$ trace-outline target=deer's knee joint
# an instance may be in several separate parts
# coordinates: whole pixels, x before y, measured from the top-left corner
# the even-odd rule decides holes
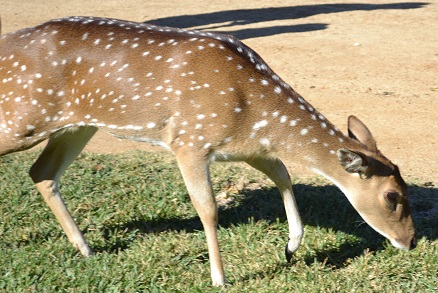
[[[43,181],[36,182],[35,185],[38,190],[43,196],[44,198],[48,196],[48,195],[52,195],[56,194],[57,190],[57,185],[55,181],[51,180],[41,180]]]

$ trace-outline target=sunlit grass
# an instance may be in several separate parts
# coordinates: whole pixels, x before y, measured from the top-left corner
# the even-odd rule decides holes
[[[54,217],[34,188],[27,172],[37,153],[23,153],[0,158],[0,292],[211,292],[223,290],[211,288],[207,250],[202,226],[190,201],[175,162],[167,155],[132,152],[119,155],[84,154],[68,169],[62,181],[61,190],[70,210],[95,252],[94,256],[86,259],[73,249]],[[281,198],[272,184],[266,177],[239,164],[225,164],[212,167],[212,179],[221,204],[219,238],[227,276],[230,284],[226,289],[230,292],[433,292],[438,290],[437,272],[438,268],[438,214],[430,212],[437,206],[437,190],[431,187],[421,187],[418,182],[410,182],[411,193],[415,194],[412,205],[421,239],[417,249],[410,251],[397,250],[365,224],[337,188],[318,178],[292,180],[303,220],[306,226],[303,244],[293,257],[292,264],[287,264],[283,253],[287,238],[287,225]]]

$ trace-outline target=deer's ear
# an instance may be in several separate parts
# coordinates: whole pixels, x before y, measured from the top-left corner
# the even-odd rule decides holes
[[[353,116],[349,116],[348,121],[348,131],[349,137],[356,140],[360,142],[366,146],[368,150],[375,152],[377,152],[377,149],[376,142],[368,128],[366,127],[364,123],[360,121],[357,117]]]
[[[369,164],[367,159],[365,155],[351,151],[347,149],[342,148],[337,151],[337,155],[340,163],[347,172],[352,173],[358,173],[362,174],[365,173],[368,168]]]

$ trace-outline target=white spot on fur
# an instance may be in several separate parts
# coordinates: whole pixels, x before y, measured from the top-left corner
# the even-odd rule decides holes
[[[269,146],[270,144],[270,143],[269,139],[265,138],[263,138],[259,140],[260,144],[264,145],[265,146]]]
[[[268,122],[267,120],[262,120],[260,121],[255,123],[253,127],[254,130],[259,130],[259,129],[264,127],[267,126]]]

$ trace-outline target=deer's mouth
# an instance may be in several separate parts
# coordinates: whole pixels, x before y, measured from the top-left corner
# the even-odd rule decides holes
[[[406,250],[410,250],[414,249],[417,245],[417,240],[415,236],[414,236],[403,239],[399,239],[401,238],[395,239],[390,239],[391,244],[395,247],[399,249]]]

